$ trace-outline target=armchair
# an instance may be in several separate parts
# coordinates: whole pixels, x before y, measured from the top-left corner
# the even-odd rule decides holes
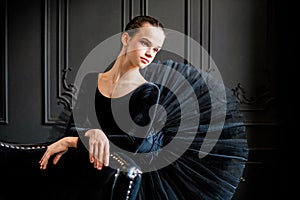
[[[19,144],[0,141],[0,176],[2,180],[0,196],[0,200],[23,199],[44,199],[48,200],[53,199],[73,199],[97,199],[97,189],[94,188],[102,185],[96,184],[100,173],[107,173],[110,178],[110,182],[107,187],[110,199],[134,199],[140,186],[141,180],[141,172],[134,162],[130,158],[116,152],[112,152],[110,156],[110,166],[100,171],[93,168],[89,162],[88,157],[88,152],[76,149],[70,149],[61,159],[55,168],[51,162],[46,170],[39,170],[39,160],[46,150],[48,144]]]

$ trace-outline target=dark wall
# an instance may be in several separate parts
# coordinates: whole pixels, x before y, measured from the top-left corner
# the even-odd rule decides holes
[[[233,90],[239,101],[241,109],[244,115],[250,151],[250,156],[246,166],[244,178],[237,191],[234,199],[273,199],[287,192],[285,183],[289,180],[284,177],[283,169],[287,169],[287,160],[284,156],[286,129],[286,122],[282,112],[284,103],[281,92],[286,86],[281,68],[284,63],[281,52],[281,47],[287,48],[281,39],[288,36],[279,29],[284,26],[284,17],[287,10],[275,0],[168,0],[164,1],[144,0],[121,1],[73,0],[33,0],[29,1],[13,0],[0,1],[1,50],[0,77],[0,139],[4,141],[23,143],[34,143],[47,142],[56,135],[51,130],[51,126],[57,123],[58,115],[62,109],[70,109],[72,105],[71,101],[74,90],[72,85],[77,71],[87,54],[97,45],[107,38],[120,32],[131,17],[140,14],[148,14],[159,18],[164,24],[166,28],[178,31],[189,36],[202,45],[211,56],[213,60],[203,57],[203,52],[199,55],[192,55],[201,57],[201,68],[209,70],[213,61],[218,68],[227,87]]]

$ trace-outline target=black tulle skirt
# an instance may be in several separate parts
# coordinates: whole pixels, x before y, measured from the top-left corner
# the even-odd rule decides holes
[[[144,76],[147,80],[155,83],[160,86],[161,93],[160,106],[158,110],[157,119],[158,123],[163,121],[165,124],[157,124],[159,131],[155,133],[157,138],[162,138],[164,146],[172,143],[171,148],[166,148],[151,158],[151,162],[146,163],[146,165],[153,165],[151,169],[158,169],[144,173],[142,177],[142,185],[137,199],[173,199],[185,199],[189,200],[196,199],[231,199],[241,179],[248,156],[248,150],[245,127],[243,123],[243,119],[236,100],[231,91],[207,73],[196,69],[191,66],[169,60],[163,63],[153,64],[149,66],[141,71]],[[164,119],[159,119],[160,116],[164,116]]]

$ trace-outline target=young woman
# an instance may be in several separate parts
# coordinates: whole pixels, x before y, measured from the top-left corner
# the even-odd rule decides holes
[[[160,49],[162,48],[165,37],[165,35],[162,24],[152,17],[146,16],[141,16],[133,19],[127,26],[124,33],[122,35],[122,48],[120,53],[112,68],[107,72],[99,74],[97,87],[99,96],[102,96],[102,99],[109,98],[120,98],[138,89],[142,90],[147,93],[153,93],[156,98],[153,95],[145,94],[151,96],[151,104],[158,102],[158,88],[151,84],[152,83],[146,84],[147,82],[140,73],[140,68],[144,68],[151,63]],[[90,138],[90,161],[94,163],[94,167],[101,170],[103,166],[109,166],[109,141],[104,131],[99,129],[90,129],[84,134]],[[65,137],[60,140],[50,145],[40,161],[41,169],[46,169],[50,157],[55,154],[54,164],[58,162],[62,155],[67,151],[69,147],[77,147],[79,137]],[[101,105],[101,97],[96,103],[101,111],[101,107],[106,108],[107,105]],[[148,100],[145,98],[143,103]],[[104,127],[108,126],[104,123]]]
[[[163,45],[165,38],[165,33],[163,29],[163,25],[155,18],[148,16],[137,16],[128,23],[121,37],[122,47],[118,56],[109,70],[98,74],[97,81],[91,84],[92,89],[88,90],[96,92],[88,97],[82,93],[81,95],[92,101],[85,103],[78,100],[67,127],[65,137],[62,138],[48,146],[46,151],[39,162],[41,169],[45,170],[50,159],[54,164],[57,164],[61,157],[71,148],[88,148],[91,162],[95,168],[102,171],[104,166],[109,166],[110,149],[110,142],[127,151],[136,152],[140,152],[151,151],[153,144],[145,145],[143,138],[149,134],[148,131],[140,131],[139,126],[145,127],[150,125],[155,113],[149,117],[149,109],[157,104],[159,100],[159,90],[156,85],[148,81],[141,75],[140,70],[151,63]],[[90,113],[86,113],[87,107],[94,103],[98,124],[95,122],[88,125],[91,126],[79,133],[74,124],[74,114],[78,109],[80,113],[78,115],[86,117],[89,122]],[[120,122],[116,122],[112,109],[112,101],[119,112],[122,123],[128,125],[127,128],[131,130],[130,134],[123,128],[118,126]],[[109,193],[106,192],[111,188],[107,186],[96,192],[96,196],[100,199],[111,198]],[[111,177],[111,170],[108,175],[101,178],[103,182],[108,182]],[[129,110],[130,116],[121,116]],[[84,138],[78,136],[78,134],[83,134]],[[86,79],[92,80],[88,75]],[[86,91],[84,87],[79,90]],[[79,109],[81,105],[84,109]]]
[[[196,132],[191,131],[193,127],[186,126],[183,130],[183,136],[176,139],[174,148],[159,158],[170,163],[165,167],[156,169],[153,160],[158,157],[156,153],[173,139],[177,133],[179,124],[182,119],[181,106],[176,98],[173,98],[172,92],[158,84],[147,81],[141,71],[149,69],[149,65],[163,45],[166,36],[162,24],[155,18],[148,16],[137,16],[130,21],[121,37],[122,47],[119,55],[107,71],[97,74],[95,78],[85,78],[91,82],[91,86],[86,89],[81,86],[80,90],[85,91],[92,90],[88,93],[82,93],[84,97],[91,101],[80,105],[79,98],[69,121],[76,121],[83,126],[68,125],[66,129],[66,136],[48,146],[40,161],[40,169],[46,169],[51,156],[55,165],[70,148],[87,148],[89,152],[89,160],[101,175],[100,179],[103,184],[96,189],[98,199],[110,199],[109,186],[105,184],[112,177],[104,174],[110,174],[110,153],[114,146],[129,152],[145,154],[138,164],[146,166],[154,164],[154,169],[142,174],[142,180],[140,189],[134,196],[140,199],[231,199],[233,195],[243,171],[248,152],[245,136],[245,128],[235,100],[228,90],[227,94],[227,115],[221,135],[213,150],[204,158],[199,159],[199,152],[211,120],[211,106],[210,93],[218,94],[218,89],[209,92],[202,74],[188,66],[171,62],[167,63],[186,77],[197,94],[198,99],[189,106],[199,103],[200,120]],[[166,125],[161,129],[154,129],[164,120],[160,112],[156,112],[157,104],[163,104],[167,113]],[[176,153],[182,150],[181,144],[188,142],[190,136],[193,143],[187,147],[186,152],[175,161],[171,161]],[[167,71],[154,66],[154,77],[165,76]],[[184,98],[190,98],[184,87],[180,88],[180,84],[176,84],[175,90],[180,90]],[[195,111],[193,107],[185,117],[189,120],[193,118]],[[78,138],[78,134],[86,136]],[[94,110],[95,116],[91,117]],[[221,127],[213,127],[218,130]]]

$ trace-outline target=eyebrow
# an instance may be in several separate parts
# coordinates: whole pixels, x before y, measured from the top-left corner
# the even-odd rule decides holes
[[[140,38],[143,39],[150,43],[152,46],[152,42],[148,39],[144,37]],[[156,48],[163,48],[161,46],[157,46]]]

